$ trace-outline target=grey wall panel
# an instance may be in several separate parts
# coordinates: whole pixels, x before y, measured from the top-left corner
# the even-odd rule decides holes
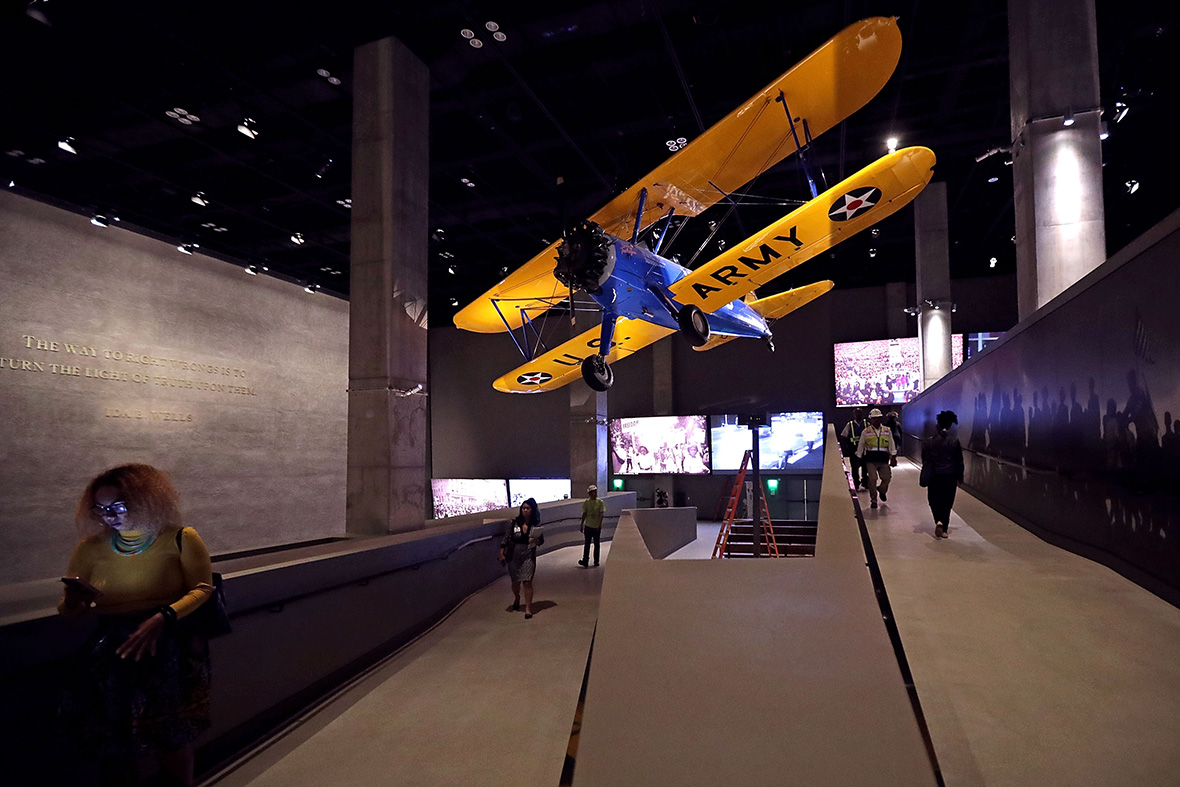
[[[86,480],[110,465],[132,461],[149,462],[170,471],[181,495],[183,513],[216,552],[325,536],[343,531],[346,415],[348,304],[334,298],[307,295],[300,287],[263,276],[249,277],[239,268],[201,255],[185,256],[168,244],[118,229],[93,227],[85,218],[4,192],[0,197],[0,404],[5,426],[0,452],[0,575],[7,583],[61,574],[76,538],[71,522],[73,508]],[[94,356],[71,353],[66,345],[94,348]],[[147,364],[127,360],[126,354],[157,359]],[[182,367],[194,363],[221,368],[214,371]],[[76,375],[62,373],[62,367],[78,367]]]
[[[1180,314],[1169,295],[1180,287],[1180,214],[1175,214],[1013,330],[1008,336],[908,405],[907,431],[922,436],[930,433],[937,412],[952,409],[959,417],[958,434],[968,452],[966,485],[980,497],[1045,538],[1111,566],[1176,604],[1180,602],[1180,437],[1172,416],[1180,414]],[[916,456],[920,443],[909,439],[906,450]]]

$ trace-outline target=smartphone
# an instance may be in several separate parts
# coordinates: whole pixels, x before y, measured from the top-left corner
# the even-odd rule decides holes
[[[65,576],[60,580],[69,587],[81,592],[96,596],[102,595],[102,592],[89,583],[77,577]]]

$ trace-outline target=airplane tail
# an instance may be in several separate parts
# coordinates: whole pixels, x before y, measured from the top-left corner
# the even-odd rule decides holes
[[[765,298],[746,302],[752,309],[769,322],[780,318],[798,309],[830,291],[834,286],[834,281],[826,280],[790,290]],[[706,351],[722,345],[738,337],[714,335],[705,345],[693,348],[697,351]]]

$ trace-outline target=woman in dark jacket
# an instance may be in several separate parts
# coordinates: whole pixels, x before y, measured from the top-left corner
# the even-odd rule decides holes
[[[499,559],[502,564],[507,564],[514,597],[513,611],[519,610],[521,591],[523,585],[525,604],[525,618],[529,620],[532,616],[531,604],[534,592],[533,583],[536,561],[536,550],[543,542],[543,534],[540,529],[540,513],[535,499],[529,498],[520,507],[518,516],[509,522],[507,530],[501,544]]]
[[[957,423],[957,415],[952,411],[947,410],[939,413],[936,419],[938,433],[926,441],[922,453],[922,478],[928,492],[928,500],[935,522],[935,538],[948,538],[949,520],[958,484],[964,479],[964,464],[962,448],[957,438],[949,435],[950,426]]]

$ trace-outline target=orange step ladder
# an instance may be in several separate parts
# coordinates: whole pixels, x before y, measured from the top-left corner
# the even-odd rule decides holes
[[[721,528],[711,557],[717,559],[728,555],[728,543],[744,484],[746,473],[752,457],[752,450],[746,450],[740,468],[734,483]],[[765,488],[763,485],[761,497],[761,524],[767,547],[768,556],[781,557],[770,516]],[[752,526],[755,517],[751,517]]]

